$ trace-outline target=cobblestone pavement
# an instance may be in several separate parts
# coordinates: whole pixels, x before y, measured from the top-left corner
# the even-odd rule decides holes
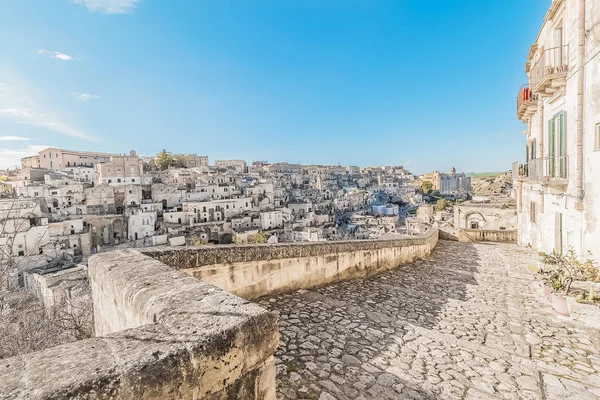
[[[259,303],[280,317],[281,344],[277,354],[278,397],[282,399],[306,398],[323,400],[342,399],[600,399],[600,340],[598,332],[555,317],[526,267],[537,262],[537,256],[532,251],[505,244],[469,244],[441,241],[432,256],[366,280],[357,280],[260,299]]]

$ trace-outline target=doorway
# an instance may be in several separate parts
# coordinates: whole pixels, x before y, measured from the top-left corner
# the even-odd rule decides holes
[[[556,211],[555,216],[555,245],[554,249],[556,253],[562,254],[563,250],[563,214]]]

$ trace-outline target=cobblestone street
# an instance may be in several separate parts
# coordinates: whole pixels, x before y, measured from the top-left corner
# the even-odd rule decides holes
[[[278,397],[284,399],[304,398],[325,400],[348,399],[600,399],[600,342],[598,332],[555,317],[550,306],[535,287],[527,266],[536,263],[538,258],[533,251],[503,244],[469,244],[441,241],[429,259],[415,262],[367,280],[357,280],[260,299],[259,303],[280,317],[281,344],[277,354]]]

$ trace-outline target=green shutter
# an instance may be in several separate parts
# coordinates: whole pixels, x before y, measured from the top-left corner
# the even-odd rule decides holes
[[[549,167],[548,176],[554,176],[555,164],[554,165],[555,146],[554,123],[554,119],[549,119],[548,142],[548,147]]]
[[[560,178],[566,178],[566,144],[565,140],[566,132],[566,116],[565,112],[560,114],[560,121],[559,126],[560,124],[559,141],[559,156],[560,154],[559,168]]]

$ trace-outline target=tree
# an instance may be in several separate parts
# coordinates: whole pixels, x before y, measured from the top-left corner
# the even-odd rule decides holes
[[[86,283],[82,291],[75,296],[68,296],[54,304],[47,307],[30,293],[20,291],[16,292],[8,292],[0,294],[0,359],[6,358],[41,350],[61,344],[92,337],[94,333],[93,306],[89,284]]]
[[[161,170],[165,170],[167,169],[174,164],[174,158],[171,153],[167,152],[164,148],[159,154],[158,152],[156,159],[156,163],[157,167]]]
[[[45,230],[37,239],[34,243],[28,243],[24,254],[19,254],[17,247],[18,243],[24,232],[29,229],[28,223],[36,216],[34,212],[37,204],[32,201],[26,200],[21,201],[15,198],[9,203],[4,203],[3,209],[0,209],[0,292],[8,288],[8,278],[15,268],[15,259],[19,256],[30,256],[38,253],[40,247],[45,248],[49,243],[48,230]]]
[[[432,191],[433,187],[433,184],[429,181],[423,181],[422,186],[421,185],[424,194],[428,194]]]
[[[185,163],[185,158],[181,155],[177,155],[175,156],[174,156],[172,165],[176,168],[185,168],[186,162]]]
[[[438,199],[436,204],[435,209],[437,211],[443,211],[449,204],[449,202],[447,200],[443,199]]]
[[[251,243],[256,244],[263,243],[267,243],[268,241],[269,235],[263,231],[259,231],[256,235],[249,236],[248,240],[250,244]]]

